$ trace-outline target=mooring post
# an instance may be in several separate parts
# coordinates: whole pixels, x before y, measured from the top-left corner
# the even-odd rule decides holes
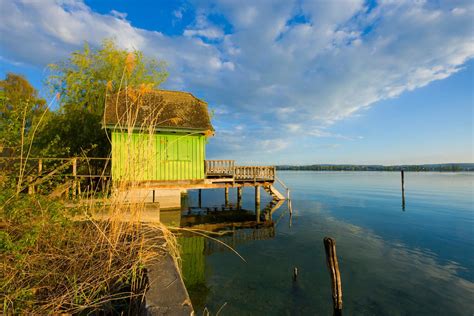
[[[405,196],[404,179],[404,170],[401,170],[401,181],[402,197],[402,209],[405,210]]]
[[[237,190],[237,207],[239,210],[241,206],[242,196],[242,187],[238,187]]]
[[[257,221],[259,224],[260,220],[260,186],[256,185],[258,186],[255,186],[255,206],[257,218]]]
[[[228,207],[229,201],[229,188],[227,187],[225,187],[225,207]]]
[[[342,315],[342,284],[336,252],[336,242],[333,238],[325,237],[324,242],[326,256],[326,260],[329,272],[331,279],[332,289],[333,307],[334,315],[337,316]]]
[[[199,189],[198,192],[198,207],[201,208],[202,208],[202,189]]]
[[[256,185],[258,186],[255,186],[255,203],[256,205],[260,205],[260,186]]]

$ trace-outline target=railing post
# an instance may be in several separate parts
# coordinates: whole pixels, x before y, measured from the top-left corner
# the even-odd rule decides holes
[[[74,178],[73,180],[72,191],[72,195],[75,199],[76,195],[77,187],[77,158],[73,158],[72,161],[72,173]]]
[[[30,194],[30,195],[35,193],[35,189],[33,184],[32,183],[33,181],[31,176],[29,176],[27,177],[28,187],[28,194]]]
[[[38,162],[38,175],[41,175],[43,166],[42,159],[39,159]]]

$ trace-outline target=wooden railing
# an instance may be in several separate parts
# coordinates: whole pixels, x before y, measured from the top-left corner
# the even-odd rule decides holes
[[[18,157],[0,157],[0,169],[11,170],[19,169],[20,167],[24,169],[25,175],[37,177],[42,176],[58,168],[62,169],[60,174],[63,176],[74,176],[88,178],[98,178],[110,176],[111,170],[110,158],[80,157],[70,157],[66,158],[46,157],[40,158],[30,157],[27,159],[22,159]]]
[[[235,166],[235,173],[234,177],[236,181],[274,181],[275,175],[275,167],[271,166]]]
[[[276,168],[272,166],[235,166],[234,160],[205,160],[205,171],[206,177],[211,178],[231,178],[235,181],[274,181],[276,173]]]
[[[110,158],[71,157],[65,158],[59,158],[47,157],[39,158],[29,157],[28,159],[16,157],[0,157],[0,170],[11,173],[18,181],[21,185],[21,191],[26,190],[30,193],[39,192],[39,193],[52,194],[63,185],[69,193],[70,190],[73,197],[82,192],[81,187],[89,191],[94,190],[103,192],[110,186],[111,170]],[[67,186],[68,182],[71,185]]]
[[[234,175],[234,160],[206,160],[205,163],[205,172],[206,176],[215,177],[233,177]]]

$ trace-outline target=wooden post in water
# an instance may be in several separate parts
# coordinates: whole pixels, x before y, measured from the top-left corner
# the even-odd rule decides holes
[[[402,197],[402,209],[405,210],[405,196],[404,179],[404,170],[401,170],[401,181]]]
[[[227,187],[225,187],[225,207],[228,207],[229,201],[229,188]]]
[[[260,220],[260,186],[256,185],[258,186],[255,186],[255,206],[257,218],[257,221],[259,224]]]
[[[238,187],[237,190],[237,208],[239,209],[241,208],[242,194],[242,187]]]
[[[336,252],[336,242],[333,238],[325,237],[324,242],[326,256],[326,260],[329,272],[331,279],[332,288],[333,306],[334,315],[337,316],[342,315],[342,284]]]
[[[198,192],[198,207],[201,208],[202,208],[202,189],[199,189]]]

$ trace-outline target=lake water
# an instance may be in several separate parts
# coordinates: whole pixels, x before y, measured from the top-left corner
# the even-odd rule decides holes
[[[191,209],[182,212],[181,226],[205,225],[216,231],[226,229],[234,232],[218,238],[232,245],[246,262],[217,242],[198,236],[180,239],[183,249],[183,273],[196,312],[201,315],[206,307],[214,315],[221,309],[221,315],[332,315],[331,284],[325,260],[323,237],[328,236],[335,238],[343,288],[343,310],[345,315],[474,315],[474,174],[462,173],[405,173],[406,208],[402,209],[400,174],[395,172],[317,172],[279,171],[278,176],[291,190],[293,214],[290,218],[286,202],[270,216],[264,214],[264,207],[270,197],[262,190],[262,211],[259,224],[252,226],[255,219],[254,188],[245,188],[240,211],[219,210],[224,202],[224,190],[202,190],[202,209],[198,209],[197,191],[190,191],[188,202]],[[236,196],[235,189],[230,189],[229,197],[235,208]],[[298,278],[293,282],[292,275],[294,267],[298,267]],[[224,222],[241,224],[226,227]],[[239,225],[248,227],[239,230]]]

